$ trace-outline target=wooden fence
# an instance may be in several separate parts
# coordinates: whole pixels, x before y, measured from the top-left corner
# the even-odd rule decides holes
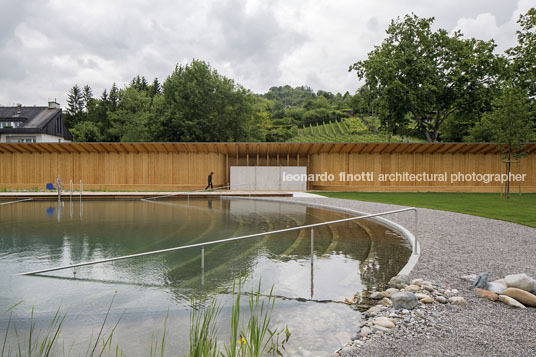
[[[0,144],[0,189],[44,189],[46,182],[55,183],[58,175],[67,185],[71,179],[76,186],[82,179],[85,189],[106,190],[191,190],[204,188],[209,172],[214,171],[214,186],[222,186],[229,183],[229,166],[306,166],[308,174],[316,180],[308,182],[308,188],[315,190],[378,191],[499,192],[501,185],[497,175],[505,173],[505,165],[496,146],[491,144],[363,143],[119,143],[39,143],[35,144]],[[526,144],[527,156],[512,165],[512,173],[518,175],[521,180],[512,183],[512,191],[536,192],[536,143]]]

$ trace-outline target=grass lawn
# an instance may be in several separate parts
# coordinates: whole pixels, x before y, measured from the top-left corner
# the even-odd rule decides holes
[[[352,192],[314,192],[327,197],[396,204],[401,205],[428,208],[462,213],[508,221],[534,227],[536,228],[536,193],[526,193],[520,198],[518,194],[512,194],[510,200],[500,199],[499,193],[388,193],[384,192],[380,193]]]

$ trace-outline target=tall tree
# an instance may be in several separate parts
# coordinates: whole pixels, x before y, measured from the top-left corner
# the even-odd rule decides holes
[[[108,95],[109,106],[109,110],[114,110],[117,108],[118,100],[119,100],[118,95],[119,90],[118,89],[115,82],[113,83]]]
[[[524,143],[532,140],[536,140],[536,134],[534,125],[530,120],[530,108],[529,99],[526,92],[518,86],[507,85],[502,91],[502,95],[493,102],[493,111],[485,114],[482,119],[472,130],[470,139],[489,141],[497,143],[503,152],[506,166],[506,172],[510,174],[512,161],[518,159],[520,155],[523,155]],[[506,198],[509,198],[510,188],[510,180],[508,179],[506,183]]]
[[[67,105],[65,119],[65,123],[68,128],[72,128],[78,123],[82,121],[84,106],[84,97],[82,91],[78,85],[74,85],[70,90],[67,96]]]
[[[155,78],[152,83],[149,87],[148,89],[149,95],[152,99],[156,94],[161,94],[161,87],[157,77]]]
[[[514,75],[516,84],[527,90],[529,97],[533,98],[536,97],[536,8],[532,8],[525,14],[520,16],[518,23],[521,27],[517,32],[518,45],[506,51],[507,54],[512,62],[513,69],[512,74]]]
[[[91,107],[94,100],[92,91],[91,87],[87,84],[83,87],[83,94],[82,92],[83,101],[85,108],[86,111],[88,111],[88,107]]]
[[[441,127],[445,120],[458,109],[469,107],[483,100],[490,100],[489,92],[500,68],[496,56],[492,53],[495,46],[492,40],[488,42],[472,39],[463,39],[461,32],[456,32],[451,37],[445,29],[435,31],[431,28],[434,18],[420,18],[413,14],[405,16],[403,20],[392,21],[387,30],[388,37],[368,55],[367,60],[355,62],[349,69],[357,71],[358,78],[365,79],[368,87],[382,103],[384,115],[388,115],[391,129],[402,124],[404,119],[403,113],[409,113],[428,141],[433,142],[438,141]]]
[[[153,114],[150,109],[151,98],[148,97],[146,91],[139,89],[138,90],[136,84],[119,91],[119,99],[117,109],[108,113],[111,126],[108,131],[109,138],[115,141],[129,142],[146,141],[150,141],[149,123],[153,118]]]
[[[248,92],[232,80],[220,75],[205,62],[194,59],[190,64],[177,66],[174,71],[166,80],[163,85],[163,93],[165,100],[165,113],[160,121],[159,140],[178,141],[241,141],[247,139],[247,122],[252,113],[251,101],[247,100]]]

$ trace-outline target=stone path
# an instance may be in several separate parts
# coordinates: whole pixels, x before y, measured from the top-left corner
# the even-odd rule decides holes
[[[525,273],[536,279],[536,229],[508,222],[449,212],[427,209],[419,209],[419,239],[421,246],[421,256],[410,276],[434,281],[459,290],[458,296],[464,297],[468,303],[467,307],[448,306],[439,324],[413,336],[398,334],[371,340],[347,356],[532,356],[536,354],[536,308],[516,309],[501,303],[495,303],[477,296],[467,281],[462,280],[460,276],[488,271],[490,280],[498,279],[510,274]],[[402,206],[348,200],[334,199],[293,198],[302,201],[333,205],[373,213],[396,209]],[[413,232],[413,217],[411,213],[400,213],[387,218],[403,225]]]

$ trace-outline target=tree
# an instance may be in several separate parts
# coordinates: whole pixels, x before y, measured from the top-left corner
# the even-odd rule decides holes
[[[84,108],[86,112],[89,111],[89,106],[90,108],[93,104],[94,98],[93,100],[93,95],[92,90],[90,86],[86,84],[83,88],[82,99],[83,97]]]
[[[504,88],[501,96],[493,102],[493,111],[486,113],[478,124],[473,129],[471,139],[491,141],[497,143],[503,152],[506,163],[506,169],[508,177],[511,170],[511,163],[513,159],[518,159],[523,153],[525,146],[523,143],[536,139],[535,129],[530,120],[530,104],[526,93],[522,88],[509,85]],[[510,188],[510,182],[509,177],[506,183],[506,198],[509,198]]]
[[[148,93],[151,98],[158,94],[161,94],[161,87],[157,77],[153,81],[153,82],[148,88]]]
[[[493,41],[486,42],[474,39],[463,39],[461,33],[457,32],[450,36],[444,28],[434,32],[431,28],[434,18],[420,18],[413,14],[405,16],[403,21],[392,21],[387,30],[388,37],[368,55],[367,60],[355,62],[349,70],[355,70],[360,79],[366,78],[366,84],[383,107],[384,120],[389,121],[389,127],[393,129],[403,124],[405,114],[410,113],[411,117],[428,141],[433,142],[438,141],[441,127],[445,120],[457,110],[477,105],[482,101],[490,100],[490,92],[500,68],[498,58],[492,53],[495,46]]]
[[[108,95],[109,110],[115,110],[117,106],[119,98],[118,97],[118,93],[119,91],[114,81]]]
[[[150,140],[149,123],[154,117],[150,106],[152,98],[148,97],[146,91],[138,88],[142,88],[134,84],[127,88],[120,90],[118,97],[119,99],[117,109],[108,113],[111,126],[108,132],[110,138],[114,141],[130,142],[145,141]]]
[[[76,142],[97,142],[102,141],[102,137],[100,131],[98,127],[95,123],[88,121],[83,121],[76,124],[70,131],[73,136],[73,140]]]
[[[65,119],[65,123],[68,128],[72,128],[78,123],[82,121],[83,112],[84,108],[84,99],[82,91],[78,85],[74,85],[70,90],[67,97],[67,105]]]
[[[233,80],[220,75],[205,62],[193,60],[190,64],[176,67],[172,74],[167,78],[163,85],[163,92],[165,104],[164,113],[160,120],[159,131],[159,140],[178,141],[245,141],[248,136],[248,121],[252,113],[252,104],[248,97],[249,93],[242,86],[235,84]]]
[[[513,72],[512,72],[515,77],[515,82],[523,88],[527,90],[529,97],[533,98],[536,97],[536,8],[532,8],[525,14],[520,16],[518,23],[522,27],[517,32],[518,45],[506,51],[507,54],[512,62]]]

